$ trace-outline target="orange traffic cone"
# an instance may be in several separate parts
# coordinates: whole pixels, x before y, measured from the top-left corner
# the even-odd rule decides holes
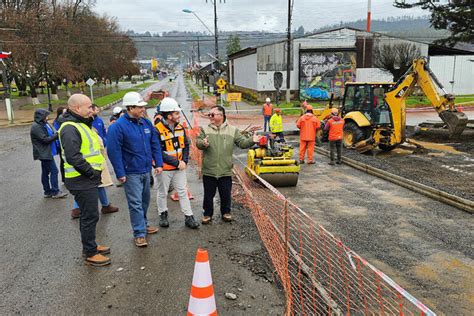
[[[194,315],[210,315],[217,316],[217,313],[213,286],[210,267],[208,254],[207,250],[198,249],[197,252],[190,296],[187,315],[189,316]]]
[[[176,191],[175,190],[171,196],[171,199],[174,201],[179,201],[179,199],[178,195]],[[190,192],[188,188],[186,188],[188,197],[190,200],[194,199],[194,197]]]

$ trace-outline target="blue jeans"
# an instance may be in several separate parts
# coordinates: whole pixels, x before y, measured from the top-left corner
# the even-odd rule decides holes
[[[42,167],[41,181],[43,186],[44,194],[47,195],[54,195],[59,192],[58,177],[58,169],[56,165],[54,160],[41,160],[41,169]]]
[[[146,236],[147,218],[147,212],[150,201],[150,173],[146,173],[142,174],[126,174],[126,181],[124,184],[124,189],[128,204],[131,224],[133,230],[133,234],[135,238]]]
[[[102,206],[105,207],[110,205],[110,203],[108,200],[107,193],[104,187],[98,187],[98,194],[99,200]],[[74,199],[73,208],[79,208],[78,204],[77,203]]]
[[[264,114],[264,132],[267,131],[267,123],[268,125],[268,130],[270,130],[270,126],[269,124],[271,117],[272,116],[265,116]]]

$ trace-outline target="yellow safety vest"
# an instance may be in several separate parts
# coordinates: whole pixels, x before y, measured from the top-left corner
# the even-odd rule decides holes
[[[283,132],[283,126],[282,117],[281,115],[273,114],[270,120],[270,128],[271,132],[276,133]]]
[[[160,120],[155,126],[160,136],[161,143],[162,147],[162,151],[168,155],[176,157],[177,160],[182,161],[182,152],[185,145],[185,134],[184,129],[181,124],[176,124],[174,131],[174,135]],[[162,168],[165,170],[175,170],[177,167],[164,163]]]
[[[69,122],[65,122],[60,125],[59,134],[64,127],[64,126],[71,125],[75,127],[79,131],[81,138],[81,147],[80,151],[83,157],[95,170],[102,171],[105,160],[103,156],[100,151],[100,145],[99,138],[98,134],[93,132],[87,125],[83,123]],[[78,177],[81,175],[73,166],[68,163],[64,154],[63,146],[61,140],[60,140],[63,158],[64,162],[65,178],[73,178]]]

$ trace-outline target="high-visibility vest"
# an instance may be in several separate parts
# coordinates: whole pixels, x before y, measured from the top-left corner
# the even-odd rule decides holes
[[[160,120],[155,126],[160,136],[162,151],[163,152],[170,156],[174,156],[178,161],[182,161],[182,156],[183,150],[185,146],[185,134],[183,126],[181,124],[177,124],[174,129],[174,133],[168,128]],[[163,162],[163,170],[174,170],[178,168],[174,166]]]
[[[328,138],[330,142],[331,141],[342,140],[343,136],[344,121],[345,120],[341,119],[337,121],[331,118],[327,123],[328,125],[329,123],[329,134]]]
[[[263,106],[263,115],[266,116],[271,116],[273,113],[273,106],[274,105],[270,104],[265,103]]]
[[[81,138],[81,147],[80,152],[85,160],[90,164],[93,169],[100,171],[102,171],[105,159],[101,153],[100,149],[100,145],[99,138],[98,134],[93,132],[87,125],[83,123],[69,122],[65,122],[60,125],[59,134],[63,128],[68,125],[72,125],[77,129],[80,134]],[[81,175],[73,166],[68,163],[64,154],[64,149],[60,138],[63,159],[64,161],[65,178],[73,178],[78,177]]]
[[[273,114],[270,120],[270,128],[271,132],[276,133],[283,132],[283,129],[282,116],[277,114]]]

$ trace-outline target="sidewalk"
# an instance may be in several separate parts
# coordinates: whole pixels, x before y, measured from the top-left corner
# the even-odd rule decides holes
[[[5,104],[3,100],[0,101],[0,128],[16,126],[20,126],[30,124],[33,120],[34,112],[36,108],[21,109],[22,106],[26,104],[27,97],[19,99],[13,99],[12,103],[13,107],[14,115],[14,124],[9,124]],[[105,89],[101,89],[101,92],[108,91],[110,92],[108,94],[100,93],[96,95],[96,91],[94,91],[94,97],[97,98],[110,94],[136,86],[141,84],[144,82],[140,82],[136,84],[132,84],[129,82],[119,82],[119,86],[114,86],[110,88]],[[47,95],[38,95],[41,102],[47,102]],[[63,90],[59,90],[61,95],[65,98],[67,93]],[[77,87],[77,90],[72,90],[73,93],[79,93],[80,91]],[[53,109],[56,109],[59,105],[53,103]],[[66,106],[66,100],[64,102],[63,106]],[[53,114],[49,117],[55,117],[55,114]],[[90,95],[90,92],[87,92],[86,95]],[[145,90],[149,90],[149,87],[144,89]],[[160,84],[160,81],[155,82]],[[44,107],[47,108],[47,105]],[[155,85],[153,84],[151,87]]]

